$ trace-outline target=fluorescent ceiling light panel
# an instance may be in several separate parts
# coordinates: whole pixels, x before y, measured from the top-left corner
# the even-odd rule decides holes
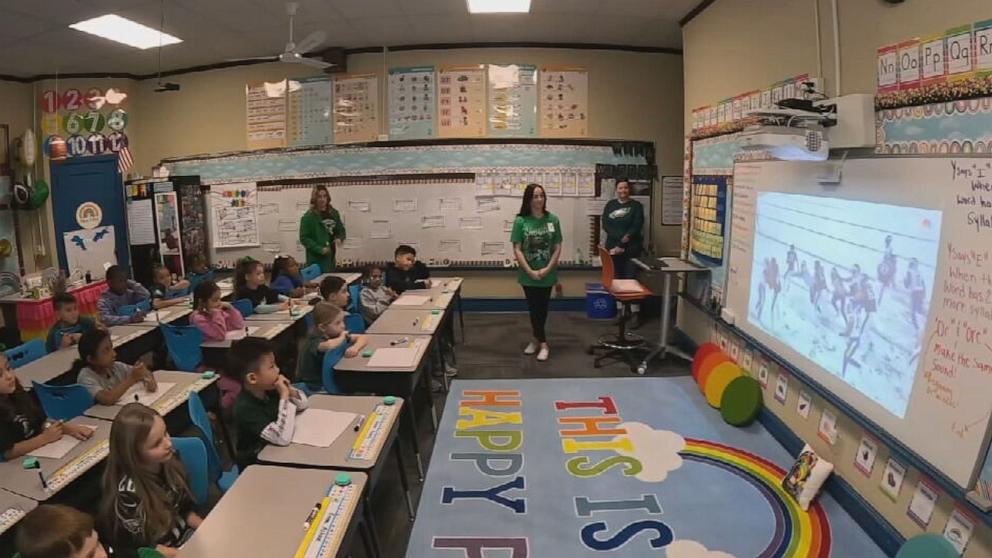
[[[140,49],[146,49],[180,43],[181,39],[114,14],[108,14],[69,25],[71,28]]]
[[[494,13],[530,13],[531,0],[467,0],[469,12],[473,14]]]

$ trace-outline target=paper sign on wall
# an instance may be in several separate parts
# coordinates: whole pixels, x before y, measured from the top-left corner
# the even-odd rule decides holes
[[[484,137],[486,129],[486,104],[487,100],[486,79],[486,71],[484,65],[441,67],[438,74],[439,87],[438,92],[438,137]]]
[[[943,535],[955,548],[959,554],[963,555],[972,537],[975,526],[975,519],[968,513],[958,508],[952,511],[944,528]]]
[[[493,137],[528,137],[537,135],[537,67],[532,65],[488,65],[488,134]]]
[[[818,436],[829,444],[834,445],[837,440],[837,417],[830,409],[823,409],[818,427]]]
[[[246,84],[246,90],[247,146],[249,150],[286,147],[286,131],[287,109],[286,98],[287,84],[286,80],[275,82],[258,82]]]
[[[898,496],[905,477],[906,471],[905,467],[890,457],[883,472],[880,488],[884,494],[894,502],[898,499]]]
[[[255,183],[218,184],[212,186],[210,192],[210,203],[212,215],[213,244],[214,248],[223,248],[259,246],[257,218],[257,203],[258,195]]]
[[[870,477],[873,469],[877,454],[878,449],[878,445],[876,441],[868,436],[864,436],[861,440],[854,461],[855,468],[867,477]]]
[[[334,132],[333,136],[336,144],[373,141],[377,138],[379,127],[378,80],[376,74],[360,75],[337,76],[334,81],[333,114]]]
[[[422,67],[390,68],[389,73],[389,106],[390,140],[419,139],[435,137],[435,111],[436,103],[434,66]]]
[[[775,400],[782,404],[785,404],[788,390],[788,376],[782,371],[780,371],[777,378],[774,395]]]
[[[565,68],[545,67],[540,74],[539,104],[541,116],[540,135],[547,137],[586,137],[588,133],[589,102],[588,97],[588,71],[580,68]]]
[[[930,521],[938,499],[938,494],[937,489],[926,480],[921,478],[918,483],[907,511],[908,516],[923,529],[926,530]]]
[[[807,392],[800,390],[797,403],[797,414],[804,419],[807,419],[810,413],[812,404],[811,395]]]

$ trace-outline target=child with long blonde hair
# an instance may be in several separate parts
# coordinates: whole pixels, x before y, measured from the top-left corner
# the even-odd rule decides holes
[[[193,497],[186,480],[185,469],[176,455],[164,421],[156,411],[139,403],[130,403],[123,407],[113,422],[109,439],[110,451],[103,477],[103,502],[100,516],[105,524],[105,536],[115,549],[127,555],[141,547],[151,547],[168,558],[177,556],[179,547],[189,539],[202,520],[195,510]]]

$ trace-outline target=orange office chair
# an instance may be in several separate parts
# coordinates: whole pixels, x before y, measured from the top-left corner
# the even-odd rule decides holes
[[[589,355],[604,351],[594,361],[594,367],[599,368],[605,360],[621,360],[627,362],[633,373],[644,374],[646,370],[640,366],[641,360],[635,353],[640,352],[648,352],[650,348],[642,336],[627,332],[627,324],[632,314],[632,305],[655,295],[651,291],[635,280],[614,280],[614,272],[613,261],[608,251],[600,245],[598,249],[602,265],[602,282],[606,290],[622,305],[621,316],[617,323],[618,327],[617,335],[608,335],[600,337],[595,345],[590,346],[587,351]]]

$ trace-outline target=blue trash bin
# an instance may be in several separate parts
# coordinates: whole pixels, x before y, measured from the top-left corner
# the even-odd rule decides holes
[[[605,288],[601,283],[586,283],[586,307],[587,317],[591,319],[612,319],[616,317],[617,313],[616,303],[614,298]]]

